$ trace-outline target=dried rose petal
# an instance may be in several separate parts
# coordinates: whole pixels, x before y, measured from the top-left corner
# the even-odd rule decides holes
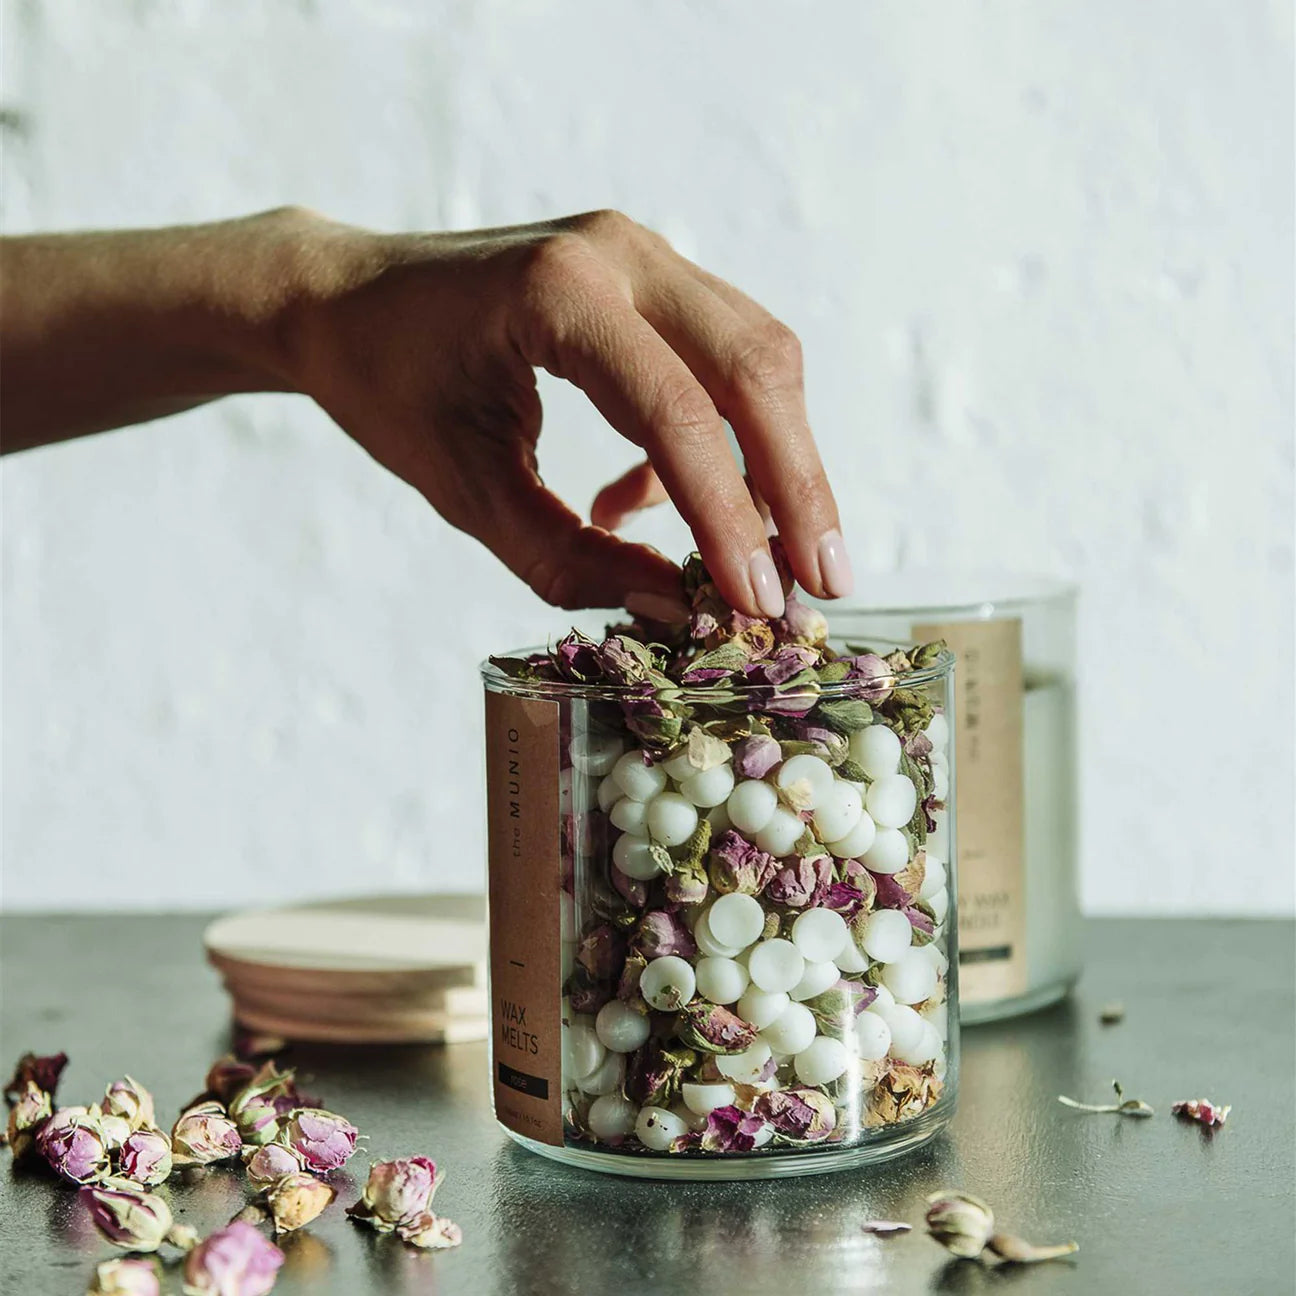
[[[1218,1127],[1224,1124],[1231,1110],[1231,1105],[1216,1105],[1210,1099],[1181,1100],[1174,1102],[1171,1107],[1172,1114],[1186,1120],[1194,1121],[1205,1127]]]
[[[5,1087],[4,1096],[7,1103],[12,1104],[22,1095],[28,1081],[34,1082],[38,1088],[48,1094],[53,1099],[62,1073],[68,1061],[66,1053],[42,1056],[27,1052],[20,1057],[12,1077]]]
[[[342,1166],[355,1151],[358,1130],[341,1116],[319,1108],[302,1108],[293,1112],[280,1130],[278,1141],[300,1153],[307,1169],[318,1172],[326,1172]]]
[[[405,1242],[424,1249],[446,1249],[458,1246],[462,1241],[462,1231],[458,1225],[447,1219],[428,1213],[409,1224],[400,1226],[397,1231]]]
[[[795,1087],[761,1094],[754,1103],[754,1111],[770,1123],[778,1134],[789,1140],[797,1142],[816,1142],[826,1138],[836,1128],[836,1112],[831,1099],[816,1089],[808,1087]]]
[[[888,1236],[911,1231],[912,1226],[904,1222],[881,1220],[865,1222],[861,1227],[863,1232],[877,1236]]]
[[[629,1056],[624,1089],[628,1097],[642,1105],[668,1106],[678,1096],[683,1077],[699,1060],[698,1052],[680,1045],[664,1046],[658,1039],[650,1038],[646,1044]]]
[[[755,1042],[757,1031],[730,1009],[702,1000],[694,1000],[683,1008],[679,1035],[686,1043],[706,1052],[729,1055],[743,1052]]]
[[[765,890],[765,897],[772,902],[792,909],[819,906],[825,897],[832,882],[832,862],[829,856],[822,855],[810,858],[801,857],[787,861],[778,868]]]
[[[781,747],[773,737],[766,735],[753,735],[735,745],[733,749],[733,762],[735,773],[743,778],[752,779],[763,778],[782,761]]]
[[[751,1151],[756,1145],[756,1140],[766,1129],[766,1122],[761,1116],[742,1110],[736,1106],[728,1105],[711,1111],[707,1117],[706,1125],[701,1135],[700,1146],[704,1151],[733,1153]]]
[[[284,1262],[283,1252],[260,1234],[256,1228],[246,1222],[235,1221],[208,1236],[189,1253],[184,1266],[185,1291],[192,1296],[265,1296],[274,1286],[279,1268]]]
[[[716,890],[722,894],[739,892],[755,896],[761,894],[774,876],[777,868],[777,863],[773,856],[760,849],[737,832],[731,829],[722,834],[710,851],[709,872],[710,879]]]
[[[594,979],[604,979],[614,977],[622,966],[625,957],[626,943],[624,935],[611,925],[604,923],[594,928],[582,938],[576,954],[576,960]]]

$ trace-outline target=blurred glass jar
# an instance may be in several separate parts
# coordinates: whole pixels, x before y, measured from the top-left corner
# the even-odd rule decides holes
[[[1075,684],[1076,588],[1053,579],[1015,575],[909,571],[869,580],[870,608],[832,606],[833,628],[853,644],[875,637],[943,638],[956,655],[957,737],[960,765],[958,797],[961,1016],[964,1023],[999,1019],[1038,1009],[1069,994],[1081,971],[1081,931],[1077,884],[1078,843]]]
[[[510,1136],[536,1152],[585,1168],[657,1178],[720,1179],[804,1174],[884,1160],[931,1138],[953,1115],[958,1084],[952,655],[943,651],[920,669],[861,683],[809,683],[791,692],[753,685],[674,689],[649,697],[624,688],[517,679],[485,663],[490,861],[492,1073],[495,1115]]]

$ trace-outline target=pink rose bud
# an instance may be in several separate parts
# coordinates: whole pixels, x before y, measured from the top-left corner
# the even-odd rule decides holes
[[[295,1230],[314,1220],[336,1197],[337,1189],[303,1170],[282,1175],[265,1194],[277,1233]]]
[[[362,1198],[347,1213],[354,1218],[368,1222],[379,1232],[389,1232],[399,1226],[409,1224],[428,1212],[431,1200],[439,1181],[434,1161],[426,1157],[416,1156],[372,1163]]]
[[[42,1057],[28,1051],[19,1059],[12,1077],[4,1090],[4,1096],[7,1102],[14,1103],[22,1094],[28,1081],[33,1081],[37,1087],[53,1098],[62,1072],[68,1061],[67,1054],[61,1053]]]
[[[299,1153],[307,1169],[317,1172],[326,1172],[342,1166],[354,1152],[359,1131],[341,1116],[319,1108],[300,1108],[292,1113],[282,1126],[277,1140]]]
[[[164,1133],[155,1129],[141,1129],[130,1134],[122,1144],[118,1157],[118,1166],[120,1175],[145,1186],[154,1186],[163,1183],[172,1171],[172,1154],[170,1141]]]
[[[286,1106],[289,1111],[308,1104],[296,1090],[293,1070],[279,1072],[272,1061],[266,1061],[252,1078],[229,1102],[228,1114],[237,1126],[244,1142],[256,1145],[272,1142],[278,1133],[281,1113]]]
[[[104,1113],[97,1103],[88,1108],[90,1116],[96,1121],[100,1133],[110,1153],[119,1149],[132,1131],[131,1126],[125,1118],[115,1115]]]
[[[24,1088],[8,1114],[7,1139],[15,1160],[24,1159],[36,1150],[36,1137],[52,1114],[51,1097],[32,1080],[26,1080]]]
[[[301,1171],[304,1167],[302,1159],[294,1149],[278,1144],[272,1143],[253,1148],[245,1148],[243,1156],[249,1180],[258,1191],[267,1189],[283,1176]]]
[[[447,1219],[435,1216],[430,1211],[408,1225],[402,1226],[398,1231],[403,1240],[415,1246],[426,1249],[444,1249],[458,1246],[462,1241],[462,1232],[458,1225]]]
[[[93,1221],[102,1235],[112,1244],[126,1250],[149,1252],[156,1251],[172,1231],[173,1219],[170,1207],[162,1198],[125,1185],[125,1181],[115,1180],[112,1186],[89,1187],[81,1189],[81,1195],[89,1207]]]
[[[257,1071],[253,1064],[236,1057],[232,1054],[228,1054],[215,1062],[209,1070],[205,1083],[206,1091],[222,1103],[228,1103],[251,1082]]]
[[[125,1119],[132,1130],[153,1126],[155,1122],[154,1101],[151,1093],[128,1075],[112,1084],[106,1090],[104,1101],[100,1104],[104,1114]]]
[[[274,1286],[278,1271],[284,1260],[283,1252],[247,1222],[236,1221],[210,1235],[191,1251],[185,1261],[184,1272],[185,1291],[193,1296],[265,1296]]]
[[[125,1257],[102,1262],[97,1267],[95,1278],[86,1296],[160,1296],[161,1289],[156,1263],[151,1259]]]
[[[37,1149],[59,1176],[73,1183],[84,1184],[103,1179],[110,1171],[109,1149],[97,1118],[83,1107],[62,1108],[45,1123],[37,1137]]]
[[[236,1157],[243,1147],[238,1130],[219,1103],[206,1101],[181,1114],[172,1131],[173,1158],[176,1165],[208,1164]]]

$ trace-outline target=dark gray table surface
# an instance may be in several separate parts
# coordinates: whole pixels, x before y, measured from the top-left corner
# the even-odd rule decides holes
[[[510,1144],[490,1119],[485,1045],[353,1049],[298,1046],[290,1055],[306,1084],[369,1136],[335,1205],[307,1232],[290,1236],[276,1295],[380,1292],[512,1296],[516,1293],[704,1293],[708,1296],[853,1292],[1198,1293],[1280,1296],[1294,1286],[1294,932],[1286,922],[1129,920],[1089,923],[1086,972],[1074,1001],[1021,1019],[966,1030],[960,1110],[949,1132],[907,1158],[870,1169],[784,1181],[710,1185],[643,1182],[567,1170]],[[201,917],[41,916],[0,919],[1,1065],[26,1048],[71,1054],[60,1095],[64,1102],[89,1101],[127,1070],[153,1089],[166,1119],[199,1088],[207,1066],[227,1045],[226,999],[200,950]],[[109,1253],[90,1228],[75,1193],[6,1163],[0,1171],[0,1275],[6,1295],[82,1294],[96,1259]],[[347,1223],[341,1209],[358,1194],[369,1158],[427,1152],[449,1171],[436,1206],[461,1224],[466,1241],[454,1252],[421,1254]],[[987,1199],[1004,1227],[1037,1241],[1079,1240],[1073,1261],[993,1271],[952,1259],[921,1230],[923,1196],[941,1187],[962,1187]],[[216,1168],[170,1193],[180,1216],[203,1231],[227,1220],[245,1201],[240,1175]],[[1059,1092],[1105,1102],[1112,1076],[1158,1109],[1144,1121],[1069,1112],[1055,1102]],[[1203,1095],[1235,1105],[1227,1127],[1211,1134],[1169,1116],[1172,1100]],[[903,1219],[918,1226],[910,1235],[879,1239],[860,1230],[872,1218]],[[1097,1009],[1115,998],[1128,1007],[1122,1025],[1100,1026]]]

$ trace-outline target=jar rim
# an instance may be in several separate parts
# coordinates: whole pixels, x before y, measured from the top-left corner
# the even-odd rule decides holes
[[[541,698],[589,698],[615,700],[643,695],[642,687],[599,682],[585,683],[563,680],[521,680],[511,676],[488,659],[479,663],[479,672],[484,684],[513,694]],[[724,703],[738,701],[747,696],[766,696],[771,685],[744,683],[701,685],[672,684],[675,698],[683,704]],[[957,656],[946,647],[928,666],[894,675],[894,687],[913,687],[952,677]],[[869,636],[870,645],[850,647],[843,639],[829,639],[829,645],[839,656],[854,655],[879,648],[888,651],[913,645],[877,636]],[[824,699],[857,697],[861,690],[861,681],[842,681],[818,685],[819,696]],[[550,651],[547,646],[528,646],[498,655],[509,657],[525,657]]]

